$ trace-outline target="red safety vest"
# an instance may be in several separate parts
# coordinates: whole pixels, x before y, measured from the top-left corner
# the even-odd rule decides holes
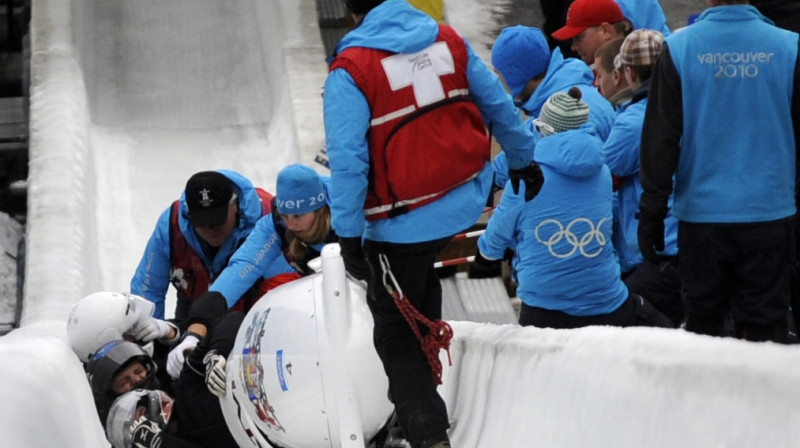
[[[479,110],[470,98],[467,71],[468,54],[465,42],[450,26],[439,24],[439,36],[432,45],[415,54],[404,54],[360,47],[347,48],[331,63],[330,70],[341,68],[348,72],[366,98],[371,112],[370,128],[367,134],[370,158],[369,189],[365,203],[365,214],[368,221],[393,217],[436,200],[454,188],[471,180],[482,170],[491,156],[490,142]]]
[[[180,230],[179,221],[179,201],[175,201],[172,205],[170,220],[170,257],[171,261],[170,274],[170,281],[177,290],[179,299],[193,302],[201,295],[206,292],[214,279],[210,275],[206,267],[193,247],[188,243]],[[247,311],[263,294],[262,288],[271,289],[275,284],[268,285],[264,279],[260,279],[230,310]],[[273,195],[265,190],[257,187],[255,189],[261,201],[261,217],[270,214]]]

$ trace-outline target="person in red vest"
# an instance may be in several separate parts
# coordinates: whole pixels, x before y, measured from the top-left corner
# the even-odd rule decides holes
[[[449,421],[446,405],[436,390],[442,371],[437,352],[449,344],[447,324],[441,321],[442,289],[432,263],[454,234],[473,226],[484,210],[493,181],[489,128],[507,156],[512,187],[531,201],[544,182],[540,168],[533,161],[534,139],[499,79],[452,27],[442,24],[402,0],[346,0],[346,5],[357,25],[340,40],[324,88],[323,108],[327,150],[331,169],[331,223],[337,233],[346,270],[352,277],[368,280],[369,306],[375,324],[373,341],[385,371],[400,427],[413,448],[450,448],[447,432]]]
[[[240,247],[261,217],[270,214],[273,195],[262,189],[253,186],[252,182],[239,173],[229,170],[200,171],[190,177],[181,197],[164,210],[158,220],[130,285],[131,292],[155,303],[154,318],[165,319],[165,297],[170,284],[177,290],[177,302],[174,320],[181,324],[186,318],[191,303],[208,290],[209,286],[225,267],[233,253]],[[246,306],[247,296],[238,306],[243,310]],[[258,295],[259,285],[254,285],[253,296]],[[287,262],[285,272],[292,272]]]

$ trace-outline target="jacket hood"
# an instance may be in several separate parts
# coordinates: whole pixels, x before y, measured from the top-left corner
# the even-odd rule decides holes
[[[423,12],[413,7],[405,0],[387,0],[376,7],[366,14],[358,25],[344,36],[338,44],[336,50],[337,54],[349,47],[361,47],[389,51],[395,53],[412,53],[422,50],[432,44],[438,36],[438,25],[436,21]]]
[[[551,95],[559,91],[566,91],[571,87],[582,83],[591,86],[594,81],[594,75],[591,69],[581,60],[574,58],[564,59],[560,49],[558,48],[553,50],[549,66],[545,76],[530,98],[521,106],[527,114],[534,117],[538,117],[545,102]]]
[[[580,128],[555,134],[540,139],[536,145],[534,159],[543,166],[547,166],[554,171],[567,176],[579,178],[590,177],[602,169],[604,163],[601,151],[602,141],[590,132],[591,126],[584,125]]]

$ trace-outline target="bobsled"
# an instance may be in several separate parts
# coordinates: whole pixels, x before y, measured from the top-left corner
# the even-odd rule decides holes
[[[283,285],[265,294],[247,314],[238,332],[233,351],[228,356],[226,394],[220,401],[227,424],[240,447],[324,448],[376,446],[374,440],[391,419],[393,407],[388,398],[388,382],[372,342],[373,321],[366,302],[367,296],[364,284],[346,275],[338,244],[328,244],[321,252],[318,272]]]

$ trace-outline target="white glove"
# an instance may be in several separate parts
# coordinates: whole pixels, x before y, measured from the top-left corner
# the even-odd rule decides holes
[[[177,380],[179,377],[187,355],[194,349],[199,342],[199,339],[195,336],[191,334],[187,334],[185,338],[169,352],[167,362],[167,372],[173,380]]]
[[[170,332],[173,327],[166,321],[150,317],[149,319],[133,328],[132,329],[132,336],[138,341],[145,342],[149,342],[156,339],[166,339],[170,334]]]
[[[210,392],[216,396],[221,398],[225,396],[226,382],[226,358],[214,350],[210,350],[205,356],[203,360],[205,367],[205,382]]]

